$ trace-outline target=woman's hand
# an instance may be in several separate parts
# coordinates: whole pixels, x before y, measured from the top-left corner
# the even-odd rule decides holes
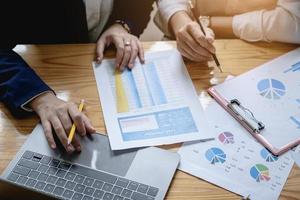
[[[81,147],[79,141],[75,135],[73,139],[72,144],[68,145],[67,142],[67,138],[73,122],[74,122],[76,126],[76,130],[81,136],[85,136],[87,134],[96,132],[89,120],[83,113],[79,112],[77,107],[74,103],[70,103],[63,101],[59,99],[51,92],[46,93],[42,94],[30,102],[31,108],[37,113],[41,120],[45,135],[50,147],[55,150],[56,146],[53,135],[56,134],[62,144],[68,153],[71,153],[75,151],[81,151]],[[55,132],[53,133],[52,128]]]
[[[180,51],[182,55],[190,60],[198,62],[208,61],[212,59],[212,52],[214,55],[215,51],[215,47],[213,45],[214,39],[214,35],[212,30],[207,28],[205,29],[206,33],[205,37],[201,30],[199,25],[195,22],[190,22],[182,27],[177,33],[176,37],[178,50]]]
[[[144,51],[141,43],[137,37],[133,35],[128,33],[120,24],[114,24],[104,32],[98,40],[97,43],[97,61],[100,62],[102,61],[105,47],[110,45],[112,43],[114,44],[117,50],[116,59],[116,68],[121,70],[121,71],[125,69],[125,67],[133,68],[135,60],[138,55],[139,58],[141,63],[144,63],[145,59],[144,58]]]
[[[198,62],[207,61],[212,59],[212,53],[215,53],[215,47],[213,46],[214,38],[214,34],[212,30],[205,27],[206,37],[202,32],[199,24],[191,20],[187,13],[183,11],[175,13],[170,20],[170,24],[173,30],[173,32],[176,38],[177,43],[177,47],[181,54],[188,59],[194,61]]]

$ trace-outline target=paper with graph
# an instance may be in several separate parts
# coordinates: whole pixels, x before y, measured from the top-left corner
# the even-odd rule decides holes
[[[110,141],[113,150],[175,143],[208,138],[207,134],[208,128],[203,112],[192,82],[180,55],[177,51],[172,50],[145,54],[146,63],[142,65],[136,60],[135,67],[131,70],[126,69],[124,72],[115,72],[114,59],[108,60],[104,60],[101,65],[93,65],[106,126]]]
[[[179,169],[200,178],[238,194],[243,196],[248,197],[252,200],[259,200],[263,199],[274,200],[278,198],[290,172],[294,162],[289,152],[277,157],[272,154],[260,144],[256,142],[252,136],[237,122],[218,104],[212,101],[205,111],[208,120],[211,127],[213,127],[211,134],[215,136],[217,140],[205,142],[186,142],[178,151],[181,157]]]
[[[265,125],[265,129],[261,133],[264,138],[274,147],[278,149],[292,142],[300,141],[300,48],[299,48],[292,51],[258,67],[235,78],[214,87],[220,95],[229,101],[233,99],[238,99],[242,105],[252,111],[255,117]]]

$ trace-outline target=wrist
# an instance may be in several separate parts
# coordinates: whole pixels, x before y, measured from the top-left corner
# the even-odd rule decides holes
[[[169,21],[169,27],[175,37],[180,30],[183,27],[187,24],[193,21],[190,17],[186,11],[179,11],[172,15]]]
[[[32,110],[37,111],[39,106],[50,100],[57,97],[55,95],[52,91],[48,91],[48,92],[43,93],[35,98],[28,104]]]
[[[219,38],[235,38],[235,34],[234,36],[232,25],[233,17],[222,17],[214,16],[212,17],[211,18],[211,24],[210,28],[214,31],[216,37]]]
[[[116,20],[115,23],[119,25],[125,30],[128,31],[126,32],[131,34],[131,29],[129,25],[123,20]]]
[[[123,26],[117,23],[116,23],[112,25],[111,25],[109,29],[116,32],[123,33],[127,33],[129,32],[125,29],[124,28]]]

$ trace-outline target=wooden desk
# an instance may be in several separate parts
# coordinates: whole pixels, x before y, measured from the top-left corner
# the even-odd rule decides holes
[[[99,132],[105,132],[105,128],[92,67],[91,64],[93,58],[95,46],[92,44],[84,45],[67,45],[17,46],[16,50],[57,93],[63,100],[79,102],[84,97],[87,101],[86,112]],[[225,72],[230,72],[235,76],[268,61],[298,47],[294,45],[280,44],[275,43],[271,44],[262,43],[252,44],[237,40],[217,40],[216,45],[219,59],[223,66]],[[38,121],[37,117],[33,117],[21,120],[14,119],[4,105],[0,103],[0,173],[2,172],[19,149]],[[178,200],[185,199],[189,200],[208,199],[239,199],[240,197],[223,189],[179,171],[178,170],[170,188],[166,199],[171,200]],[[199,94],[210,86],[210,81],[212,77],[210,70],[205,64],[186,62],[191,76],[198,93]],[[281,199],[300,199],[300,169],[295,166],[292,171],[281,195]],[[150,42],[144,44],[145,51],[151,51],[169,49],[175,46],[175,42]],[[180,145],[172,145],[164,148],[176,148]],[[225,73],[221,79],[222,79],[229,73]],[[111,52],[109,56],[113,56]]]

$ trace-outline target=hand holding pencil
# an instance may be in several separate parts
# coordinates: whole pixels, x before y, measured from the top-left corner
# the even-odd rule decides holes
[[[69,134],[68,137],[68,145],[70,145],[73,139],[75,133],[76,127],[75,123],[73,123]],[[78,109],[80,113],[81,112],[82,112],[84,105],[84,99],[82,99]]]
[[[35,111],[40,118],[43,127],[44,133],[49,145],[53,149],[57,149],[57,143],[54,139],[56,135],[59,141],[63,146],[65,148],[66,152],[71,153],[75,151],[81,151],[81,147],[79,139],[73,135],[73,138],[71,143],[68,142],[68,134],[71,129],[78,129],[75,131],[82,136],[96,132],[87,116],[79,110],[77,105],[71,102],[66,102],[56,97],[53,92],[47,92],[35,98],[30,104],[31,108]],[[72,128],[72,123],[74,123],[76,127]],[[81,111],[83,108],[83,101],[81,107]]]
[[[213,30],[207,27],[203,28],[196,19],[193,4],[189,4],[192,12],[184,11],[179,11],[174,14],[170,19],[169,24],[170,24],[170,28],[173,32],[174,36],[176,37],[177,47],[181,54],[186,58],[192,61],[199,62],[206,62],[212,60],[217,57],[215,56],[216,50],[213,44],[215,36]]]

